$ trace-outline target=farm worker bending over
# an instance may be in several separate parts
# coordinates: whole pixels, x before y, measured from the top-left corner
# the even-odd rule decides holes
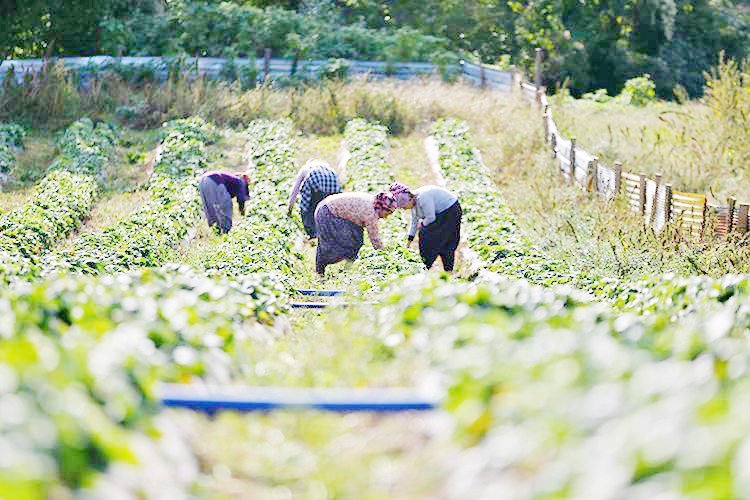
[[[378,219],[387,217],[397,208],[394,196],[390,193],[379,193],[374,196],[367,193],[353,192],[335,194],[327,197],[319,204],[315,214],[315,220],[318,231],[318,242],[316,260],[316,271],[319,275],[324,276],[326,266],[343,260],[354,261],[357,257],[360,249],[363,244],[363,231],[367,228],[369,238],[374,248],[383,249],[378,233]]]
[[[460,204],[456,196],[442,187],[431,185],[424,186],[412,191],[402,184],[394,183],[389,189],[393,193],[399,208],[411,209],[411,221],[408,233],[408,245],[412,242],[417,232],[419,233],[419,247],[420,255],[426,267],[430,269],[437,257],[441,257],[445,271],[452,272],[454,267],[455,253],[460,240],[460,231],[462,212]]]
[[[214,226],[219,233],[228,233],[232,226],[232,198],[236,198],[240,214],[244,216],[245,210],[245,203],[249,198],[249,177],[247,173],[238,174],[218,171],[207,171],[200,177],[199,187],[206,217],[209,227]]]
[[[311,239],[317,237],[314,215],[318,204],[329,195],[341,192],[341,186],[337,174],[324,160],[310,160],[303,165],[296,178],[289,199],[288,215],[291,216],[292,211],[297,195],[300,194],[300,215],[306,232]]]

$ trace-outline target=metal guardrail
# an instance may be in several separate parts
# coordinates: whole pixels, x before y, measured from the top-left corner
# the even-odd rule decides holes
[[[83,87],[99,73],[115,66],[147,69],[152,71],[155,77],[163,81],[168,79],[170,68],[179,63],[180,70],[190,78],[205,77],[211,79],[217,79],[230,59],[211,57],[130,56],[117,57],[101,55],[88,57],[69,57],[50,59],[6,59],[0,63],[0,81],[12,74],[16,84],[36,78],[42,73],[45,67],[61,61],[67,69],[79,72]],[[370,79],[394,78],[404,80],[435,76],[442,72],[459,75],[472,85],[483,86],[491,89],[510,91],[513,79],[511,71],[465,62],[441,67],[432,63],[422,62],[392,63],[381,61],[343,60],[348,67],[349,74],[365,75]],[[231,61],[238,70],[252,64],[257,72],[256,80],[261,83],[267,75],[272,80],[291,76],[293,60],[284,58],[235,58]],[[317,78],[321,69],[332,61],[328,59],[298,60],[294,74],[308,78]]]

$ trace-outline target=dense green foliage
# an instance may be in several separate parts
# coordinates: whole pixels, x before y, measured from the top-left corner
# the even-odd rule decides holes
[[[469,448],[445,481],[456,497],[485,497],[501,488],[514,498],[651,497],[656,491],[682,498],[735,498],[747,487],[743,471],[747,444],[741,407],[748,395],[745,335],[731,328],[737,302],[722,308],[720,301],[740,291],[732,282],[703,288],[686,283],[670,289],[663,297],[690,297],[644,318],[609,313],[602,303],[591,303],[571,290],[553,290],[530,286],[526,282],[496,278],[484,283],[438,283],[419,276],[396,289],[381,313],[384,346],[396,356],[410,356],[411,350],[422,354],[445,379],[449,390],[445,406],[456,416],[458,436]],[[707,307],[695,317],[690,313],[675,322],[669,318],[685,304],[696,300]],[[700,321],[709,310],[727,322]]]
[[[15,162],[15,152],[23,147],[23,139],[25,132],[21,126],[13,123],[4,123],[0,125],[0,182],[6,183],[8,179],[8,175],[12,168]]]
[[[231,114],[241,127],[219,130],[202,118],[172,120],[150,132],[157,148],[143,203],[111,227],[75,235],[63,251],[48,254],[52,278],[27,267],[33,259],[3,259],[5,281],[0,292],[0,378],[0,445],[11,453],[0,469],[0,492],[18,498],[199,496],[228,497],[239,491],[258,498],[289,497],[332,498],[353,496],[452,499],[492,497],[500,488],[514,498],[740,498],[747,489],[747,380],[748,278],[740,274],[714,278],[689,276],[685,260],[712,252],[645,233],[635,224],[597,229],[593,197],[561,182],[539,137],[538,111],[498,106],[495,94],[474,92],[450,109],[450,100],[407,102],[408,87],[347,92],[335,84],[314,95],[263,88],[237,94],[248,100],[200,114]],[[456,275],[425,271],[415,249],[405,246],[406,211],[400,210],[378,223],[386,249],[376,251],[366,242],[356,263],[331,265],[323,282],[313,273],[314,250],[300,243],[299,221],[286,218],[286,196],[298,166],[300,131],[329,131],[347,152],[346,187],[374,191],[385,190],[395,174],[423,162],[412,153],[395,170],[393,128],[352,116],[356,109],[376,110],[391,102],[394,116],[434,144],[440,175],[461,200],[464,215],[462,254]],[[429,385],[443,390],[442,409],[419,422],[407,415],[383,433],[388,417],[281,412],[249,416],[223,413],[214,419],[158,407],[158,381],[268,385],[361,386]],[[222,150],[229,135],[241,137],[244,155],[232,165],[251,171],[253,201],[228,235],[204,230],[195,176],[218,161],[208,150]],[[730,131],[743,129],[741,79],[725,87],[735,73],[724,70],[711,87],[709,125],[726,134],[732,155],[745,151]],[[380,302],[318,313],[290,310],[288,300],[298,287],[337,288]],[[94,173],[113,143],[123,149],[123,139],[84,142],[65,133],[57,147],[66,154],[78,143],[83,158],[51,164],[76,166],[76,175],[58,167],[47,179]],[[544,199],[543,242],[534,242],[501,191]],[[120,137],[121,130],[83,120],[71,126],[93,140],[100,125],[105,137]],[[392,433],[397,442],[369,461],[352,459],[352,452],[386,442]],[[258,117],[244,105],[262,94],[264,118],[245,121],[236,117]],[[631,97],[650,99],[648,80],[633,81]],[[409,455],[428,440],[442,447],[430,457]],[[616,201],[597,209],[626,220]],[[411,490],[393,480],[406,462],[414,462],[401,479]],[[63,190],[43,195],[63,207]],[[448,87],[451,97],[465,90],[459,85]],[[514,177],[511,163],[528,168]],[[206,89],[198,83],[186,88],[197,94]],[[656,104],[629,108],[648,113]],[[601,301],[573,287],[595,291]]]
[[[157,267],[165,264],[175,248],[198,223],[201,213],[200,199],[197,184],[197,175],[208,169],[204,143],[216,135],[211,126],[200,119],[192,118],[165,123],[163,127],[165,135],[148,184],[151,199],[118,224],[100,233],[86,233],[76,240],[72,250],[54,254],[47,259],[45,266],[48,270],[66,270],[85,273],[111,273],[128,270],[137,267]]]
[[[183,436],[157,415],[159,408],[154,403],[159,382],[197,380],[216,383],[229,381],[243,370],[243,359],[259,336],[257,316],[269,322],[284,309],[278,300],[279,288],[274,282],[255,276],[232,282],[213,280],[184,268],[171,267],[102,277],[60,276],[21,289],[0,289],[0,311],[4,319],[0,332],[0,398],[4,410],[0,419],[0,438],[7,459],[0,468],[0,489],[7,498],[43,499],[58,493],[85,492],[98,497],[120,494],[154,497],[168,490],[183,496],[195,481],[196,465]],[[148,467],[156,467],[159,472],[153,475]],[[118,469],[118,474],[103,475]]]
[[[536,48],[544,50],[543,79],[548,88],[566,84],[575,95],[602,88],[615,96],[627,80],[646,73],[654,76],[657,95],[671,99],[676,88],[694,97],[703,93],[703,73],[716,63],[720,51],[740,61],[748,54],[750,23],[739,2],[694,0],[663,1],[609,0],[588,3],[542,0],[529,3],[511,2],[497,4],[443,1],[387,3],[360,0],[338,3],[331,0],[308,0],[304,2],[229,2],[141,0],[135,3],[118,0],[95,2],[85,1],[10,3],[1,14],[0,56],[15,57],[98,54],[250,57],[261,56],[267,47],[276,57],[378,59],[392,62],[422,60],[441,64],[458,61],[460,54],[477,61],[505,65],[512,63],[533,73]]]

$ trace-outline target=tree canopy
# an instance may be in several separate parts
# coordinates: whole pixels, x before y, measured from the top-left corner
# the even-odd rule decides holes
[[[704,73],[717,63],[719,53],[743,61],[750,45],[750,23],[740,4],[732,0],[517,0],[421,0],[266,0],[240,1],[128,0],[42,0],[31,2],[7,0],[0,5],[0,54],[4,58],[107,54],[140,55],[195,54],[220,56],[259,53],[270,47],[278,57],[288,55],[294,50],[302,50],[306,56],[396,60],[415,58],[445,61],[448,53],[487,63],[515,64],[529,70],[534,62],[535,48],[544,48],[544,82],[549,88],[566,83],[574,95],[602,88],[614,95],[629,78],[648,73],[655,79],[659,96],[670,98],[678,85],[694,97],[703,93]]]

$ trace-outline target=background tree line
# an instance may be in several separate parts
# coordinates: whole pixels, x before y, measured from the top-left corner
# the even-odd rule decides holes
[[[235,56],[261,55],[264,48],[271,48],[275,57],[350,58],[396,61],[426,60],[441,64],[456,62],[462,57],[478,62],[532,68],[535,48],[544,48],[543,82],[551,88],[565,84],[575,96],[600,88],[616,95],[628,79],[647,73],[654,79],[657,96],[670,99],[677,95],[702,96],[705,81],[704,73],[719,62],[719,54],[742,62],[750,46],[750,23],[744,4],[731,0],[499,0],[284,0],[226,1],[144,0],[4,0],[0,5],[0,57],[42,57],[105,54]]]

